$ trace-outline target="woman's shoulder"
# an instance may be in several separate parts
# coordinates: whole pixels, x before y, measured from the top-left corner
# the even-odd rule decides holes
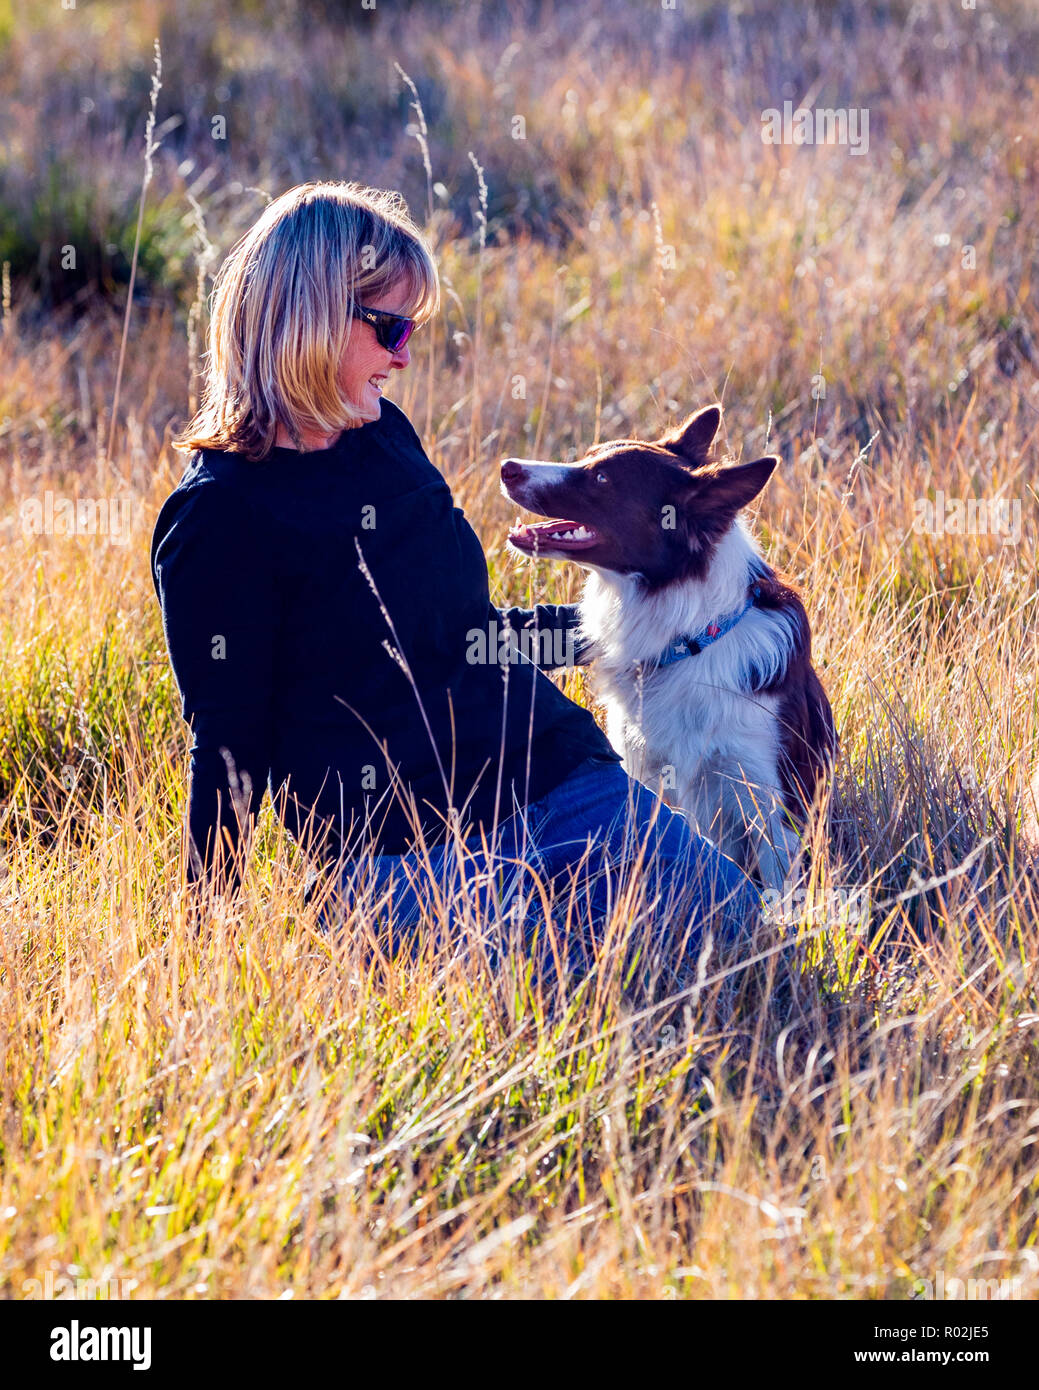
[[[175,527],[184,531],[202,531],[223,535],[245,523],[254,528],[266,518],[266,509],[257,506],[250,483],[250,470],[257,468],[242,456],[229,451],[198,449],[188,455],[183,475],[177,485],[164,501],[157,516],[153,537],[155,544]]]
[[[381,415],[377,426],[379,433],[387,437],[397,437],[405,439],[425,456],[425,452],[417,432],[403,409],[392,401],[384,397],[381,402]]]
[[[188,457],[183,481],[190,485],[213,484],[228,486],[246,485],[263,477],[270,465],[268,460],[255,461],[241,453],[225,449],[202,448],[193,451]]]
[[[391,467],[379,471],[386,474],[386,487],[395,494],[402,495],[424,491],[441,491],[450,496],[450,488],[444,476],[428,456],[414,427],[405,412],[393,402],[383,398],[380,419],[372,425],[373,435]]]

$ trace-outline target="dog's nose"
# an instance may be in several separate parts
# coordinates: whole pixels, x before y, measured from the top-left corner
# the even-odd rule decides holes
[[[501,465],[500,474],[502,481],[507,482],[517,480],[521,475],[523,470],[521,465],[517,460],[509,458],[503,461]]]

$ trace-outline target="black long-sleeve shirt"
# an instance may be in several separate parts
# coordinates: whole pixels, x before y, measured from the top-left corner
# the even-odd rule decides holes
[[[171,662],[192,732],[189,827],[192,845],[189,876],[197,880],[212,866],[215,840],[237,848],[239,817],[254,816],[267,785],[289,829],[327,860],[360,852],[403,853],[412,848],[418,826],[429,844],[441,837],[449,804],[461,809],[464,835],[505,819],[514,807],[541,798],[589,756],[621,761],[589,713],[565,697],[525,654],[498,645],[503,627],[543,630],[534,658],[547,669],[568,659],[546,651],[545,629],[573,641],[579,614],[573,605],[497,610],[490,601],[486,560],[478,538],[399,407],[384,399],[380,420],[343,433],[332,448],[306,453],[277,447],[260,463],[231,452],[197,451],[158,516],[152,542],[152,570]],[[414,796],[417,824],[393,786]],[[579,665],[587,656],[578,645],[571,658]]]

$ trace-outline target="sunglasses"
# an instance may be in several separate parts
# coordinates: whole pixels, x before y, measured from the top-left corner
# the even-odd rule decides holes
[[[414,319],[354,304],[354,316],[362,319],[373,326],[376,339],[380,346],[392,353],[399,351],[406,343],[414,330],[416,323]]]

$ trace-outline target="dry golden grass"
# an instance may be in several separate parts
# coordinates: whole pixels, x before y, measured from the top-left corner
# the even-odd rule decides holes
[[[276,35],[262,3],[221,17],[185,2],[179,24],[165,23],[160,121],[186,113],[156,160],[154,237],[187,297],[163,296],[161,275],[134,309],[112,460],[105,455],[122,317],[101,299],[52,313],[15,279],[0,335],[0,444],[4,457],[0,575],[0,1114],[0,1287],[16,1297],[45,1273],[134,1280],[137,1295],[193,1296],[908,1297],[917,1278],[1013,1279],[1022,1298],[1037,1289],[1037,980],[1039,880],[1035,859],[1037,501],[1034,482],[1039,400],[1033,349],[1039,110],[1027,69],[1039,32],[1024,3],[973,13],[894,5],[886,22],[836,6],[754,8],[742,25],[695,17],[670,38],[644,7],[580,7],[541,31],[508,6],[469,29],[449,5],[450,45],[435,14],[329,35],[321,17]],[[337,940],[299,903],[304,866],[267,811],[241,898],[189,927],[182,881],[186,735],[167,664],[146,556],[152,519],[181,469],[167,439],[187,411],[191,259],[175,260],[192,189],[222,250],[260,206],[231,183],[277,190],[316,174],[403,186],[434,237],[449,293],[395,390],[484,542],[497,601],[570,601],[580,573],[508,557],[496,462],[509,451],[563,457],[601,437],[652,432],[689,407],[723,398],[730,449],[785,455],[756,517],[770,557],[802,584],[843,742],[829,824],[817,828],[811,897],[795,920],[713,956],[695,989],[653,1001],[624,990],[623,949],[649,930],[636,895],[590,980],[559,988],[514,950],[500,969],[444,945],[396,958],[374,944],[370,903]],[[137,187],[156,6],[94,4],[73,20],[40,6],[29,29],[0,22],[13,115],[2,193],[19,211],[18,159],[45,158],[28,114],[38,101],[53,144],[95,188]],[[805,90],[823,73],[821,104],[871,107],[871,152],[763,146],[759,112]],[[21,505],[54,495],[132,499],[131,540],[24,534]],[[935,494],[1019,501],[1018,536],[917,534],[916,503]],[[394,59],[411,75],[427,108],[433,189],[428,188]],[[214,152],[205,127],[214,85],[227,81],[235,148]],[[841,890],[868,895],[868,931],[813,912]],[[471,150],[486,173],[489,228],[481,253]],[[90,91],[100,118],[74,128],[77,97]],[[350,104],[377,101],[381,141]],[[527,113],[527,143],[509,137],[515,112]],[[589,700],[580,672],[564,688]]]

